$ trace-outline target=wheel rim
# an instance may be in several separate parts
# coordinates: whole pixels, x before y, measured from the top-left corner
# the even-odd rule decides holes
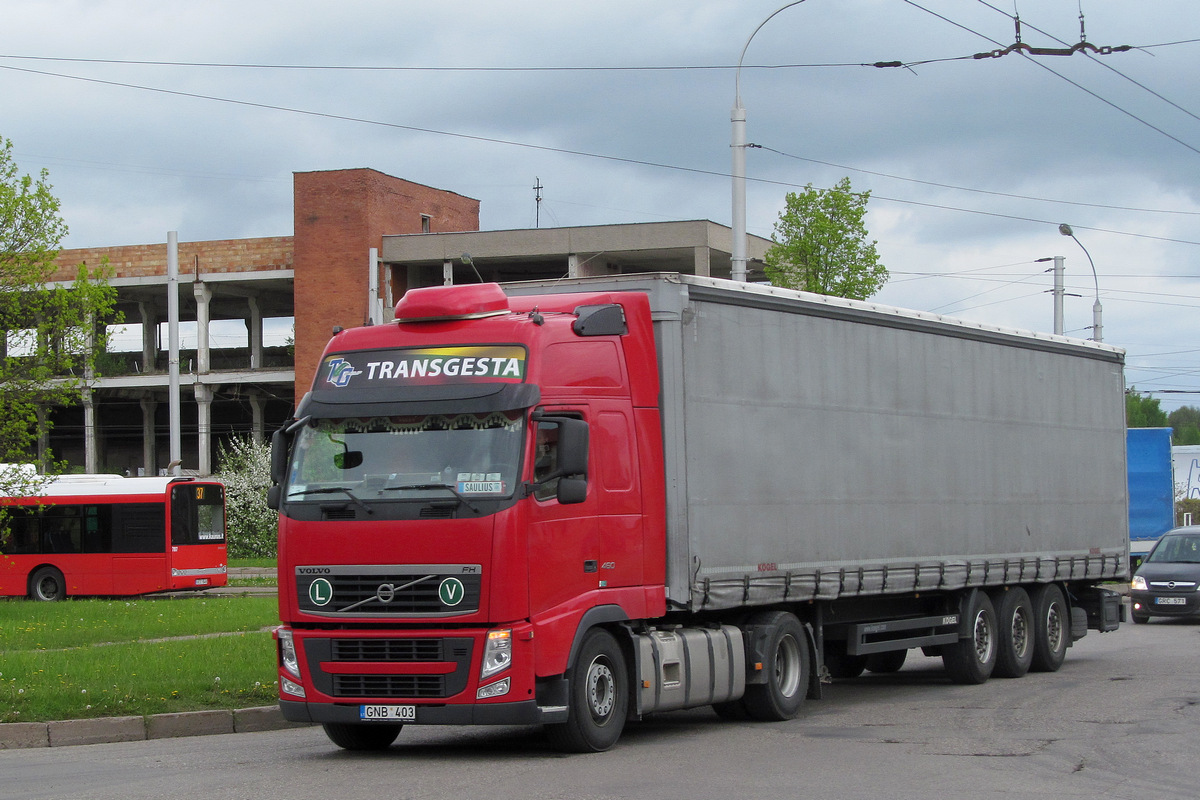
[[[44,600],[48,600],[56,598],[60,592],[58,581],[52,576],[47,575],[41,578],[36,585],[36,591],[39,598]]]
[[[993,639],[986,615],[981,611],[975,616],[974,633],[974,642],[976,657],[980,663],[985,663],[990,659],[993,646]]]
[[[775,681],[781,695],[785,697],[793,697],[799,689],[801,673],[800,654],[799,644],[793,636],[787,635],[780,640],[776,653],[775,664]]]
[[[616,694],[615,679],[611,666],[605,658],[597,658],[590,665],[587,677],[587,695],[590,713],[595,721],[599,723],[606,721],[611,714],[616,702]]]
[[[1047,642],[1049,649],[1053,652],[1058,652],[1062,646],[1063,638],[1063,632],[1062,617],[1058,603],[1053,603],[1047,610],[1046,622]]]
[[[1030,628],[1029,621],[1026,615],[1023,611],[1019,610],[1013,615],[1012,621],[1011,638],[1014,652],[1020,657],[1024,657],[1028,650],[1030,643]]]

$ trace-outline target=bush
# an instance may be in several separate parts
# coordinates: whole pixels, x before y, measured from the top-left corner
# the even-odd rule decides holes
[[[270,444],[256,441],[251,437],[240,437],[218,445],[218,473],[214,476],[226,486],[228,557],[233,558],[276,557],[278,514],[267,506],[267,493],[270,483]]]
[[[1191,524],[1196,525],[1200,525],[1200,498],[1192,498],[1190,499],[1177,500],[1176,505],[1176,525],[1183,525],[1186,513],[1191,513]]]

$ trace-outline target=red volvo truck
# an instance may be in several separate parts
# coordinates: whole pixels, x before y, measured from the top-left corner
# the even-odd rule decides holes
[[[279,509],[279,702],[288,720],[322,723],[333,742],[347,749],[385,749],[408,724],[538,724],[563,750],[601,751],[615,744],[626,722],[651,712],[710,705],[723,716],[769,720],[791,719],[826,681],[900,669],[912,648],[941,659],[954,682],[970,684],[1060,667],[1069,645],[1091,629],[1114,630],[1123,614],[1118,596],[1100,584],[1128,575],[1123,353],[1107,345],[1009,330],[775,288],[669,273],[537,283],[416,288],[401,297],[391,323],[336,332],[326,348],[312,388],[273,440],[271,504]]]

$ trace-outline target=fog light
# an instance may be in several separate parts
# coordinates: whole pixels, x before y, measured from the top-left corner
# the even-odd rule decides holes
[[[304,687],[286,677],[282,677],[280,684],[281,692],[305,699],[306,695]]]
[[[480,688],[477,692],[477,699],[487,699],[502,696],[508,693],[510,689],[510,678],[504,678],[504,679]]]

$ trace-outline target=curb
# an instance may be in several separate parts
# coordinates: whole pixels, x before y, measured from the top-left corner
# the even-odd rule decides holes
[[[107,718],[0,724],[0,750],[68,746],[182,737],[267,731],[310,726],[306,723],[296,723],[285,720],[277,705],[234,710],[218,710]]]

